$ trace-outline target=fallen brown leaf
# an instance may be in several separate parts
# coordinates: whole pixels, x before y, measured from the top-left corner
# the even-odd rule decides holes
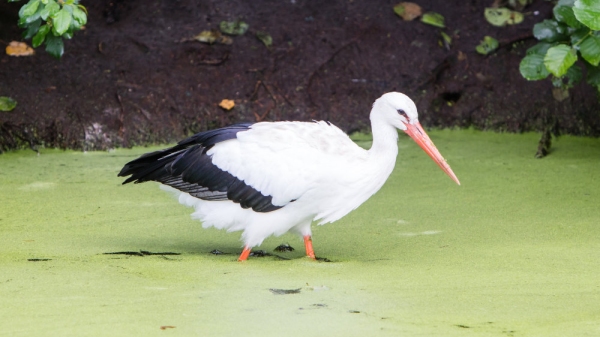
[[[403,2],[394,6],[394,10],[403,20],[407,21],[411,21],[418,17],[422,15],[422,9],[418,4],[410,2]]]
[[[224,99],[219,103],[219,107],[223,108],[224,109],[229,111],[230,110],[235,106],[235,104],[233,100]]]
[[[30,56],[34,54],[34,50],[25,43],[16,41],[11,41],[9,45],[6,48],[6,54],[10,56]]]

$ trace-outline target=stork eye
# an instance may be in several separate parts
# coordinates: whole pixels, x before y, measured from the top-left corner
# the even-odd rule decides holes
[[[397,110],[398,114],[404,117],[408,120],[409,119],[405,111],[401,109]]]

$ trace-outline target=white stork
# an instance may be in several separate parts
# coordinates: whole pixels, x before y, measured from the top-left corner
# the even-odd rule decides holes
[[[180,142],[174,147],[146,154],[126,164],[118,176],[131,176],[122,183],[153,181],[163,184],[165,189],[175,192],[180,203],[195,208],[192,217],[201,221],[204,228],[213,227],[230,231],[242,231],[244,247],[238,261],[247,259],[253,247],[260,245],[266,237],[292,232],[303,236],[307,256],[315,260],[311,236],[311,223],[325,224],[338,220],[359,206],[380,189],[393,170],[398,152],[398,129],[405,132],[460,186],[458,179],[421,126],[414,102],[404,94],[391,92],[376,100],[370,114],[373,138],[372,147],[368,150],[358,147],[342,130],[327,122],[264,122],[252,124],[240,124],[199,133]]]

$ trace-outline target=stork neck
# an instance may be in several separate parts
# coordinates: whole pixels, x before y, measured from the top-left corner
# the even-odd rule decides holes
[[[388,157],[395,161],[398,151],[398,133],[396,128],[388,123],[377,118],[372,118],[371,122],[372,124],[372,129],[373,141],[372,146],[369,152],[374,155]]]
[[[371,173],[368,177],[369,181],[369,188],[365,195],[370,196],[377,192],[383,185],[392,172],[394,168],[398,151],[398,147],[397,143],[398,137],[397,129],[384,120],[379,120],[376,118],[372,118],[372,126],[373,142],[369,152],[368,164]]]

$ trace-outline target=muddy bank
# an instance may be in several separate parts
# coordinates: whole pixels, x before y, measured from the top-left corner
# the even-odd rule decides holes
[[[446,31],[453,39],[449,49],[440,46],[440,29],[417,22],[404,22],[392,12],[395,2],[329,1],[325,4],[315,1],[166,1],[112,0],[85,3],[89,11],[89,22],[85,30],[66,43],[66,54],[59,62],[40,49],[34,57],[22,58],[0,56],[0,94],[18,100],[18,107],[10,113],[0,113],[0,150],[38,145],[89,150],[173,141],[192,133],[241,121],[326,119],[349,131],[369,130],[368,112],[373,101],[386,91],[403,91],[417,102],[423,124],[430,127],[473,127],[479,129],[519,132],[542,129],[557,119],[563,133],[600,136],[600,107],[596,92],[582,83],[572,90],[570,98],[560,103],[552,98],[550,81],[528,82],[519,75],[518,65],[528,47],[535,43],[530,32],[533,25],[551,16],[552,3],[536,0],[526,11],[538,11],[539,15],[527,15],[522,24],[501,28],[490,26],[482,15],[488,3],[432,0],[418,2],[424,9],[439,12],[446,17]],[[208,45],[185,40],[206,29],[217,28],[221,21],[241,18],[249,24],[251,28],[244,36],[234,37],[231,45]],[[0,2],[0,40],[4,43],[19,39],[21,32],[16,26],[19,3]],[[500,40],[501,48],[493,55],[486,57],[475,53],[475,47],[486,34]],[[254,36],[258,30],[268,32],[274,39],[270,49]],[[236,100],[236,107],[228,113],[217,106],[223,98]]]

